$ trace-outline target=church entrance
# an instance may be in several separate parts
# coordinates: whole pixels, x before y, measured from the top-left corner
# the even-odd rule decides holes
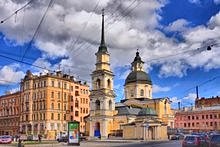
[[[153,133],[153,129],[154,128],[150,127],[148,129],[148,137],[150,140],[154,140]]]
[[[100,123],[98,122],[95,123],[94,136],[97,137],[101,137],[100,128]]]

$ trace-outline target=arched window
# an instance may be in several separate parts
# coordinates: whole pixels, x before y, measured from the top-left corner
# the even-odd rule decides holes
[[[97,79],[96,83],[97,89],[100,88],[101,84],[101,80],[99,79]]]
[[[140,91],[140,96],[144,96],[144,90],[142,88]]]
[[[109,100],[109,110],[112,110],[112,102],[113,101]]]
[[[109,78],[107,81],[107,87],[110,88],[111,86],[111,82]]]
[[[98,100],[96,100],[95,105],[96,110],[100,110],[100,101]]]

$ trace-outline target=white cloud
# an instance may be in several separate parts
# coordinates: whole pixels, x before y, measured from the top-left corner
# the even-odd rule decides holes
[[[171,90],[171,88],[169,87],[162,87],[158,85],[155,85],[154,83],[153,88],[153,93],[166,92]]]
[[[200,4],[202,2],[199,0],[187,0],[191,3]]]
[[[183,19],[179,19],[169,24],[165,29],[167,31],[172,31],[170,32],[174,31],[181,32],[187,30],[190,23],[191,22],[186,21],[188,20]]]
[[[0,70],[0,84],[5,85],[16,83],[19,83],[21,79],[22,78],[23,78],[25,74],[21,71],[18,71],[16,70],[19,65],[17,64],[10,64],[12,65],[7,65],[3,66]]]
[[[142,60],[146,62],[145,66],[146,70],[150,70],[152,65],[158,65],[160,69],[159,75],[162,77],[175,76],[182,77],[187,74],[187,70],[191,68],[202,67],[208,70],[214,68],[220,67],[220,64],[217,58],[220,54],[217,48],[213,49],[212,53],[198,53],[193,55],[189,54],[176,56],[168,58],[161,58],[161,57],[175,54],[188,49],[195,49],[199,47],[208,39],[219,40],[220,36],[218,32],[220,32],[219,21],[219,14],[211,18],[207,26],[198,26],[193,28],[189,28],[189,22],[184,19],[177,20],[169,25],[167,29],[171,31],[181,31],[185,42],[183,43],[177,43],[175,39],[166,37],[164,33],[155,28],[161,27],[159,23],[161,19],[160,12],[162,8],[169,2],[165,0],[153,0],[143,1],[134,10],[133,8],[142,1],[137,1],[130,7],[126,9],[134,0],[117,1],[119,0],[106,0],[100,1],[96,11],[92,11],[99,0],[83,0],[79,1],[65,0],[58,0],[50,9],[45,20],[42,25],[36,38],[34,44],[38,49],[42,51],[44,56],[54,59],[65,56],[66,58],[61,60],[60,62],[53,66],[45,57],[44,61],[39,59],[34,63],[54,69],[57,69],[59,63],[66,73],[70,73],[90,81],[90,74],[95,68],[95,53],[98,49],[100,38],[101,14],[101,9],[105,8],[106,28],[105,32],[106,36],[106,43],[111,54],[110,59],[112,68],[124,66],[132,62],[134,58],[136,49],[139,48]],[[17,14],[16,23],[14,17],[0,25],[0,31],[4,34],[7,39],[15,40],[17,44],[22,44],[30,40],[46,8],[48,2],[44,1],[36,1],[23,11],[21,11]],[[5,2],[0,2],[0,18],[4,18],[13,12],[13,10],[22,6],[28,1],[26,0],[21,1],[9,0]],[[126,78],[127,72],[119,77]],[[131,11],[125,18],[126,11]],[[155,58],[164,60],[150,60]],[[193,3],[198,2],[194,0]]]
[[[188,102],[194,102],[196,98],[196,94],[194,93],[189,93],[188,95],[183,98],[183,100],[186,100]]]
[[[211,19],[210,19],[208,24],[210,28],[214,28],[218,26],[220,26],[220,13],[219,11],[216,15],[211,17]],[[220,0],[219,1],[220,3]]]
[[[178,99],[177,97],[173,97],[169,99],[172,101],[172,104],[175,103],[181,102],[181,99]]]
[[[214,0],[215,5],[216,4],[220,4],[220,0]]]

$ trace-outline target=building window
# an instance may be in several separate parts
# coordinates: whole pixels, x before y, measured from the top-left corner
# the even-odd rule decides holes
[[[80,113],[82,113],[82,108],[80,108]]]
[[[85,113],[85,108],[83,108],[83,113]]]
[[[202,119],[204,119],[204,115],[202,115]]]
[[[61,97],[61,95],[59,91],[58,93],[58,99],[62,98]]]
[[[113,101],[109,100],[109,110],[112,110],[112,102]]]
[[[73,112],[73,106],[71,106],[71,112]]]
[[[51,103],[51,110],[54,110],[54,103]]]
[[[79,116],[79,112],[77,111],[75,111],[75,116],[78,117]]]
[[[95,106],[96,110],[100,110],[100,101],[98,100],[96,100],[95,104],[96,108]]]
[[[86,104],[88,104],[88,99],[86,97]]]
[[[54,98],[54,92],[51,92],[51,98]]]
[[[188,120],[190,120],[190,116],[188,116]]]
[[[58,103],[58,110],[60,110],[60,103]]]
[[[140,91],[140,96],[144,96],[144,90],[142,88]]]
[[[60,120],[60,114],[58,114],[58,120]]]
[[[64,83],[64,89],[67,89],[67,85],[68,84]]]
[[[72,87],[71,85],[70,90],[73,91],[73,86]]]
[[[44,87],[46,87],[46,81],[44,81]]]
[[[73,116],[71,114],[71,121],[73,121]]]
[[[192,123],[192,127],[194,127],[194,123]]]
[[[133,97],[134,97],[134,90],[131,90],[130,92],[130,96]]]
[[[186,123],[184,123],[184,127],[186,127]]]
[[[213,122],[210,122],[210,126],[213,126]]]
[[[75,107],[78,108],[79,107],[79,103],[77,99],[76,99],[75,103]]]
[[[212,119],[212,115],[210,115],[210,119]]]
[[[86,112],[88,115],[88,108],[86,108]]]
[[[54,114],[52,112],[51,114],[51,120],[55,119],[54,118]]]
[[[217,117],[216,113],[214,116],[215,120]]]
[[[71,102],[73,102],[73,96],[70,96]]]
[[[80,117],[80,122],[82,122],[82,117]]]
[[[197,121],[199,118],[197,115],[196,117]]]
[[[192,116],[193,121],[194,120],[194,116]]]
[[[64,101],[66,101],[67,95],[68,94],[64,93]]]
[[[108,88],[111,88],[111,82],[109,78],[107,81],[107,84]]]
[[[66,114],[64,114],[64,120],[66,120]]]
[[[66,112],[66,104],[64,104],[64,109]]]
[[[188,123],[188,127],[190,127],[190,123]]]
[[[99,79],[97,79],[96,84],[97,89],[99,89],[101,85],[101,80]]]
[[[61,88],[61,84],[59,80],[58,83],[58,88]]]
[[[51,86],[54,87],[54,81],[51,81]]]
[[[208,119],[208,115],[206,115],[206,119]]]

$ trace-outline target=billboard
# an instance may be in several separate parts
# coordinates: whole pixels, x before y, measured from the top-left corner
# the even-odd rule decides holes
[[[74,145],[79,145],[80,143],[80,136],[79,125],[80,127],[79,122],[75,121],[71,122],[68,122],[68,144],[72,145],[76,144]]]

